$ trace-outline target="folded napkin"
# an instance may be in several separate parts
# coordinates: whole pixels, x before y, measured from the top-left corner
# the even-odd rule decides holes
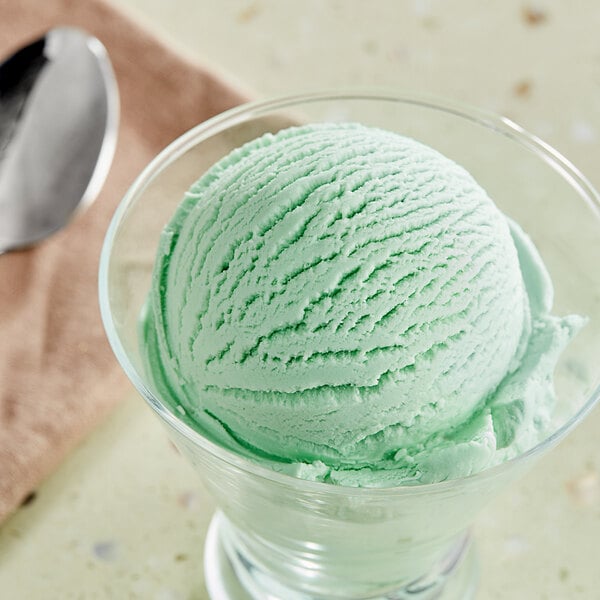
[[[111,352],[102,327],[97,300],[97,270],[102,241],[113,211],[133,179],[160,149],[190,127],[245,100],[245,95],[204,65],[193,64],[178,55],[108,3],[98,0],[0,0],[0,56],[5,56],[55,25],[80,26],[99,38],[105,44],[117,76],[121,103],[121,118],[117,148],[109,176],[95,204],[60,233],[33,248],[0,256],[0,521],[11,513],[59,462],[119,401],[127,382]]]

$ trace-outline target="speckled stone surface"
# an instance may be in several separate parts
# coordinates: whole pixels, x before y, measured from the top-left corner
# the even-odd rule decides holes
[[[377,84],[438,94],[504,113],[549,142],[566,155],[599,187],[600,111],[600,5],[595,0],[482,3],[476,0],[427,1],[271,0],[209,2],[205,0],[119,0],[119,4],[188,54],[210,59],[263,96],[352,84]],[[95,599],[206,600],[202,568],[203,539],[214,507],[194,472],[172,446],[157,419],[132,389],[120,408],[63,465],[0,530],[0,599]],[[600,409],[596,409],[570,437],[544,458],[526,478],[509,489],[481,514],[475,527],[481,566],[480,598],[494,600],[597,600],[600,596],[600,571],[597,566],[600,549]]]

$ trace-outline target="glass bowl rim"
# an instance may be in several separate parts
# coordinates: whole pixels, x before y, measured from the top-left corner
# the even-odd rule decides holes
[[[138,392],[165,423],[191,442],[230,466],[277,484],[295,488],[302,487],[303,491],[324,494],[391,496],[439,493],[469,481],[492,478],[554,446],[582,421],[600,399],[600,384],[595,388],[582,406],[569,419],[542,441],[526,451],[499,464],[467,476],[438,482],[388,487],[354,487],[307,480],[269,468],[235,453],[212,441],[186,424],[150,390],[130,360],[117,332],[110,306],[109,275],[112,246],[120,225],[130,206],[142,193],[155,176],[197,144],[234,125],[244,122],[249,115],[258,116],[297,105],[335,100],[376,101],[413,105],[451,114],[491,130],[512,140],[530,150],[566,179],[588,205],[600,218],[600,195],[585,176],[567,159],[551,146],[507,117],[464,103],[429,94],[378,87],[361,88],[354,87],[278,96],[270,99],[247,102],[218,114],[192,128],[175,139],[157,154],[136,178],[119,203],[107,230],[101,251],[99,267],[99,298],[101,317],[110,345],[123,370]]]

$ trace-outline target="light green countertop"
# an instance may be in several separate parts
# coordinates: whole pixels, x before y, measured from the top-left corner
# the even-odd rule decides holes
[[[599,187],[600,105],[600,4],[593,0],[521,2],[517,1],[436,0],[315,1],[270,0],[210,2],[206,0],[119,0],[122,7],[187,53],[222,67],[263,96],[351,84],[375,84],[438,94],[506,114],[556,147],[571,160]],[[206,600],[202,568],[203,541],[214,507],[193,470],[172,446],[156,416],[131,389],[118,410],[40,487],[35,498],[0,528],[0,599],[97,599]],[[481,565],[480,598],[494,600],[597,600],[600,596],[600,442],[600,411],[598,407],[574,433],[542,460],[527,477],[511,487],[479,516],[475,530]]]

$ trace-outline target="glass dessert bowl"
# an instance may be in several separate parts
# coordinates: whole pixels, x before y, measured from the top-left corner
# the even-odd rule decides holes
[[[564,437],[591,409],[600,394],[600,373],[594,357],[600,355],[600,310],[596,296],[600,285],[598,235],[600,228],[600,203],[596,192],[579,172],[556,152],[506,119],[433,98],[376,92],[313,94],[245,105],[206,121],[171,144],[141,174],[119,206],[107,235],[100,265],[100,302],[107,335],[125,372],[165,425],[172,439],[198,470],[219,507],[208,536],[205,558],[207,584],[213,598],[295,599],[422,598],[472,598],[476,585],[476,570],[467,530],[480,509]],[[555,289],[554,314],[582,314],[590,320],[561,355],[554,377],[557,400],[552,426],[546,439],[513,459],[470,476],[436,483],[386,488],[356,488],[303,480],[273,469],[226,449],[192,427],[189,420],[160,393],[147,375],[139,339],[139,319],[149,290],[160,234],[191,184],[224,155],[266,132],[277,132],[293,123],[353,121],[403,134],[431,146],[467,169],[506,215],[514,220],[532,237],[550,273]]]

